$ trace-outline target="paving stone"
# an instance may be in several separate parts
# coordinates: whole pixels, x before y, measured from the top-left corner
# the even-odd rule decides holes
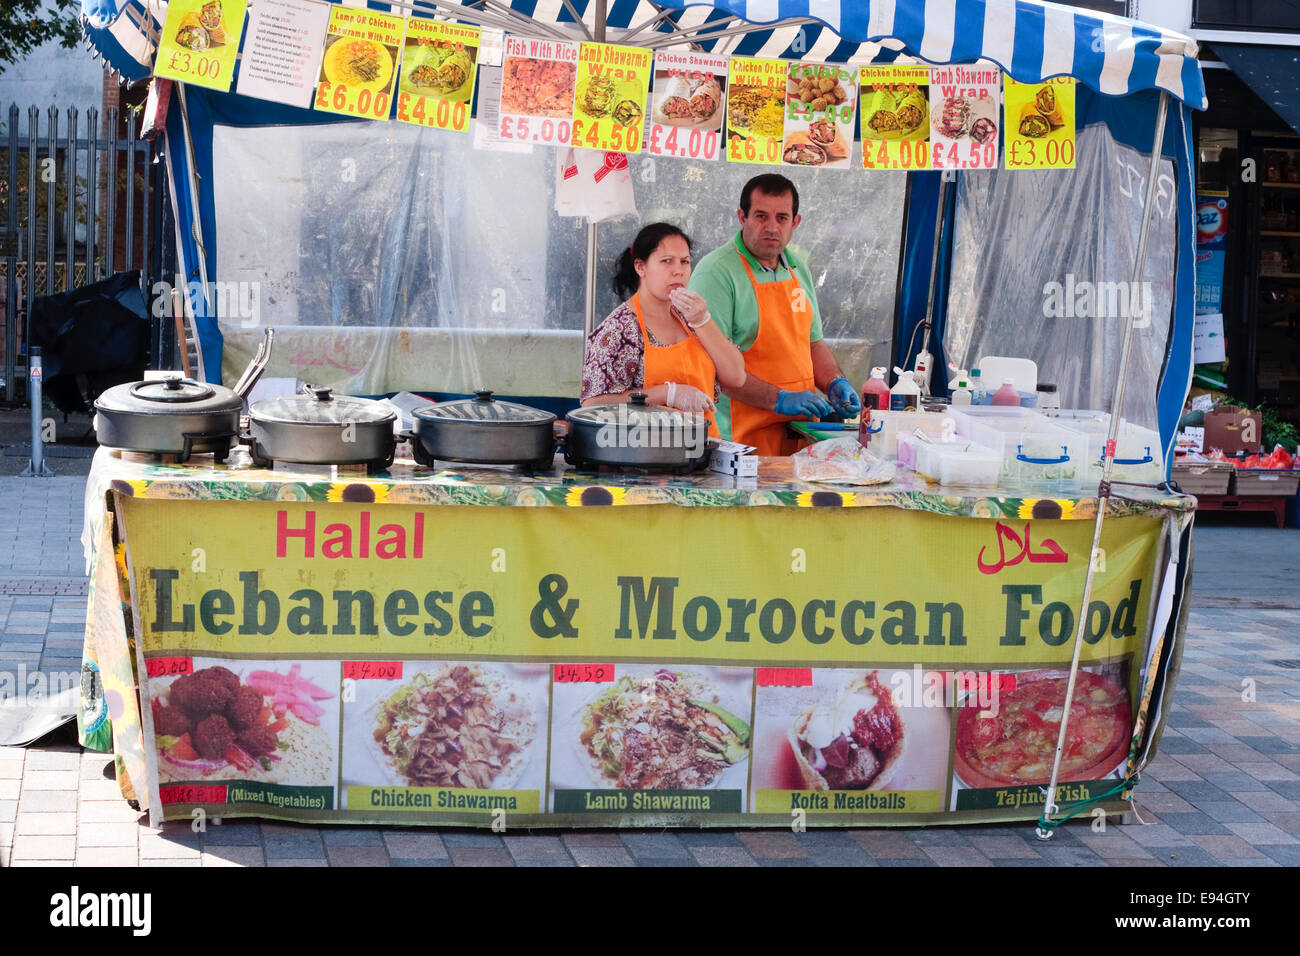
[[[929,845],[924,847],[924,851],[938,866],[993,866],[993,862],[988,857],[972,846]]]
[[[503,837],[506,847],[517,864],[551,861],[573,862],[560,836],[534,834],[524,835]]]
[[[799,843],[794,833],[780,830],[756,830],[751,832],[742,832],[737,834],[738,838],[752,856],[758,859],[807,859],[808,853]]]
[[[449,849],[456,848],[469,848],[503,850],[504,846],[500,835],[490,833],[486,834],[457,830],[442,834],[444,842]]]
[[[1264,820],[1278,827],[1288,833],[1300,835],[1300,812],[1287,812],[1265,811],[1259,814]]]
[[[140,868],[164,868],[187,867],[201,867],[201,861],[198,857],[181,859],[173,858],[149,858],[141,857],[139,863]]]
[[[558,859],[552,860],[522,860],[516,859],[516,867],[521,868],[556,867],[576,867],[577,865],[572,859],[567,857],[562,860]]]
[[[123,799],[119,785],[114,779],[100,779],[96,780],[81,780],[79,788],[75,785],[66,789],[78,789],[82,800],[92,800]],[[74,781],[77,777],[77,772],[72,772],[71,775]]]
[[[1222,773],[1208,773],[1204,775],[1207,782],[1230,792],[1261,791],[1269,790],[1269,786],[1250,775],[1238,770]]]
[[[261,847],[242,847],[227,846],[219,847],[205,848],[200,861],[204,867],[212,866],[237,867],[265,867],[265,857]]]
[[[1098,866],[1105,865],[1105,861],[1098,855],[1085,846],[1075,846],[1053,845],[1050,841],[1038,847],[1038,853],[1053,866]]]
[[[287,835],[281,834],[264,836],[263,843],[268,861],[287,859],[324,859],[324,849],[320,836],[316,833],[302,833],[304,834]]]
[[[1295,745],[1274,735],[1259,737],[1239,738],[1238,742],[1248,745],[1261,754],[1273,755],[1289,754],[1295,751]]]
[[[389,857],[383,846],[349,844],[351,845],[327,845],[327,855],[331,866],[360,867],[385,867],[389,865]]]
[[[75,812],[41,812],[37,813],[20,813],[16,819],[16,835],[56,835],[75,834],[77,830],[77,821]]]
[[[686,845],[680,842],[674,833],[626,833],[621,835],[622,842],[640,865],[643,860],[650,858],[667,860],[674,859],[684,861],[692,858]]]
[[[883,860],[912,859],[928,859],[923,851],[911,838],[911,834],[898,831],[865,830],[853,832],[853,837],[862,848],[873,858]]]
[[[812,828],[796,835],[797,840],[803,847],[811,852],[823,848],[853,848],[858,846],[852,831],[841,828]]]
[[[1254,846],[1261,848],[1272,845],[1300,845],[1299,841],[1293,836],[1267,822],[1259,823],[1226,823],[1227,828],[1247,842]]]
[[[1259,848],[1271,858],[1284,866],[1295,867],[1300,866],[1300,845],[1284,845],[1266,844]]]
[[[701,866],[744,867],[759,865],[756,861],[747,850],[739,846],[707,845],[695,845],[690,848],[691,854]]]
[[[1300,780],[1300,775],[1276,762],[1269,760],[1265,761],[1241,761],[1236,764],[1239,769],[1254,778],[1261,781],[1275,781]]]
[[[454,865],[449,857],[441,859],[432,859],[428,860],[420,859],[405,859],[395,858],[391,860],[391,866],[396,867],[411,868],[418,867],[423,868],[440,867],[451,867]]]
[[[478,867],[485,866],[513,866],[514,862],[507,850],[502,846],[495,849],[466,847],[448,848],[454,866]],[[587,848],[592,853],[601,852],[602,848]],[[616,863],[596,863],[592,865],[621,865]],[[631,865],[631,858],[627,857],[627,865]],[[575,860],[577,855],[575,850]]]
[[[1192,770],[1200,776],[1205,777],[1208,772],[1231,772],[1235,770],[1231,763],[1220,757],[1210,753],[1202,754],[1182,754],[1174,755],[1175,760]]]
[[[37,790],[65,790],[74,792],[78,789],[79,775],[78,770],[28,770],[23,775],[24,791]]]
[[[134,847],[79,847],[76,854],[75,865],[79,867],[136,867],[139,863],[138,853]]]
[[[1169,826],[1178,833],[1192,837],[1204,835],[1222,835],[1230,833],[1223,824],[1215,820],[1207,814],[1194,811],[1187,813],[1171,813],[1167,812],[1160,815],[1161,822]]]
[[[21,758],[16,759],[6,759],[0,760],[0,780],[21,780],[23,776],[23,762]]]
[[[84,823],[74,828],[79,847],[137,847],[139,842],[141,827],[135,823]]]
[[[451,860],[448,852],[440,836],[434,833],[399,831],[385,831],[382,835],[383,841],[391,859],[427,861],[442,860]]]
[[[1294,801],[1272,790],[1259,791],[1233,792],[1230,795],[1252,809],[1259,811],[1266,810],[1284,812],[1292,812],[1300,810],[1300,806]]]
[[[1194,806],[1173,791],[1155,793],[1148,791],[1144,785],[1138,794],[1136,802],[1139,810],[1151,809],[1157,812],[1164,812],[1183,813],[1194,812]]]
[[[591,846],[622,847],[622,843],[619,834],[615,832],[585,830],[565,833],[561,836],[566,845],[571,848],[578,846]]]
[[[324,856],[301,858],[272,858],[268,856],[266,866],[271,867],[300,868],[305,867],[328,867],[328,863]]]
[[[741,846],[736,835],[725,831],[709,831],[687,830],[678,832],[678,839],[691,850],[697,847],[721,847],[740,848]]]
[[[379,830],[372,828],[334,827],[321,827],[321,833],[326,846],[359,846],[382,847],[383,843],[382,837]]]
[[[1193,842],[1219,860],[1264,859],[1266,855],[1236,835],[1196,835],[1192,837]]]
[[[1167,865],[1173,867],[1203,867],[1223,865],[1221,861],[1215,858],[1211,853],[1196,845],[1169,847],[1160,849],[1158,858],[1165,860]]]
[[[196,859],[200,857],[202,844],[201,835],[170,825],[167,830],[160,832],[143,829],[139,831],[139,850],[141,858],[162,859]]]
[[[1281,781],[1270,781],[1267,785],[1269,789],[1284,796],[1297,805],[1292,809],[1300,809],[1300,780],[1283,780]]]
[[[11,857],[14,862],[40,860],[71,861],[75,859],[77,850],[76,837],[71,835],[56,836],[40,835],[15,836]]]
[[[26,813],[57,812],[76,812],[78,803],[78,795],[76,791],[70,790],[25,790],[21,798],[21,810]]]
[[[202,845],[204,849],[221,846],[260,846],[262,839],[260,827],[256,822],[236,820],[217,824],[209,820],[205,831],[202,835]]]
[[[1152,854],[1128,833],[1134,826],[1108,826],[1104,833],[1091,833],[1079,836],[1082,844],[1101,858],[1108,861],[1121,861],[1125,864],[1134,859],[1149,858]]]
[[[135,823],[142,818],[142,813],[133,809],[123,800],[111,800],[109,801],[85,801],[75,804],[79,823]]]

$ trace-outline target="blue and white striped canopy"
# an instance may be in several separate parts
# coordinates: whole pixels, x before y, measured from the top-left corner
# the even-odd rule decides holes
[[[994,61],[1018,81],[1034,82],[1069,74],[1100,93],[1117,96],[1153,89],[1163,90],[1189,106],[1202,110],[1208,105],[1194,40],[1181,34],[1127,19],[1038,0],[711,0],[608,0],[607,23],[612,41],[631,31],[628,43],[658,48],[692,44],[721,53],[839,62],[887,62],[905,56],[936,64]],[[166,8],[164,0],[83,0],[87,43],[127,82],[144,78],[150,71],[154,39]],[[594,27],[596,0],[507,0],[486,5],[484,0],[460,0],[464,20],[493,22],[523,34],[553,32],[558,25],[583,23],[587,31]],[[371,2],[365,5],[375,9],[445,15],[452,1]]]

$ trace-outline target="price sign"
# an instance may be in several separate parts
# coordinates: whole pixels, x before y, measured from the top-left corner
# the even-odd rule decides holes
[[[370,10],[335,5],[331,10],[326,46],[318,79],[314,108],[322,111],[383,121],[389,117],[397,75],[398,55],[403,43],[405,20],[397,16]]]
[[[503,141],[558,146],[570,145],[573,135],[573,118],[578,69],[579,44],[565,41],[526,39],[507,35],[505,39],[498,132]]]
[[[756,682],[757,686],[780,687],[812,687],[812,670],[808,668],[756,668]]]
[[[655,55],[653,106],[646,148],[648,153],[687,159],[716,160],[721,152],[728,64],[726,56],[692,52],[660,52]]]
[[[598,683],[613,682],[615,678],[615,667],[610,664],[557,664],[554,668],[554,679],[556,683],[584,683],[593,682]]]
[[[785,165],[847,169],[850,164],[858,96],[858,69],[840,66],[802,62],[789,64],[786,94],[786,113],[782,160]]]
[[[599,43],[583,42],[580,47],[571,142],[572,146],[635,154],[642,150],[642,136],[653,57],[652,52],[644,49]]]
[[[997,164],[998,125],[1000,121],[1001,70],[994,68],[960,66],[930,68],[930,119],[931,165],[933,169],[994,169]]]
[[[879,170],[921,170],[930,168],[929,68],[913,66],[865,66],[860,69],[861,103],[859,114],[864,168]]]
[[[155,75],[227,92],[231,87],[234,66],[244,23],[247,0],[171,0],[156,52]]]
[[[343,666],[343,678],[354,680],[400,680],[403,675],[403,664],[399,661],[344,661]]]
[[[154,657],[146,660],[146,673],[151,678],[178,675],[192,674],[194,669],[192,658],[188,657]]]
[[[1004,165],[1009,170],[1042,169],[1075,169],[1076,134],[1075,81],[1073,77],[1059,77],[1043,83],[1023,84],[1006,77],[1004,81],[1005,116],[1004,123]]]
[[[397,119],[402,122],[461,132],[468,132],[475,83],[481,31],[479,27],[413,17],[408,22],[399,73],[397,100]]]
[[[727,103],[728,159],[733,162],[780,165],[785,127],[787,72],[787,61],[736,57],[730,61]]]

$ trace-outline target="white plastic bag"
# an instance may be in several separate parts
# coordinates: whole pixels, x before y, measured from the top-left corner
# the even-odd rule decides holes
[[[556,168],[555,211],[561,216],[585,216],[589,222],[597,223],[628,216],[637,216],[637,211],[627,156],[621,153],[584,149],[570,149],[560,155]]]
[[[794,475],[797,480],[857,485],[870,485],[888,483],[895,478],[895,463],[876,457],[854,437],[840,437],[819,442],[802,449],[793,456]]]

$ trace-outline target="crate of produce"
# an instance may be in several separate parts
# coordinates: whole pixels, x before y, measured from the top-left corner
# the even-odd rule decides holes
[[[1151,485],[1161,483],[1165,477],[1164,461],[1160,436],[1156,431],[1130,422],[1121,417],[1111,480]],[[1112,417],[1108,412],[1088,410],[1054,409],[1042,411],[1046,417],[1083,433],[1088,439],[1086,483],[1090,485],[1099,482],[1102,476],[1102,455],[1109,432]]]
[[[1032,410],[1017,407],[981,406],[952,411],[959,435],[992,449],[1002,456],[1000,483],[1008,487],[1042,491],[1065,491],[1081,487],[1087,480],[1087,437],[1082,433]]]
[[[1233,486],[1232,493],[1239,496],[1279,496],[1290,497],[1295,495],[1300,487],[1300,471],[1266,470],[1243,470],[1236,470],[1233,476]]]
[[[1184,493],[1192,495],[1227,495],[1235,469],[1230,463],[1217,461],[1196,462],[1176,461],[1173,465],[1172,476]]]

